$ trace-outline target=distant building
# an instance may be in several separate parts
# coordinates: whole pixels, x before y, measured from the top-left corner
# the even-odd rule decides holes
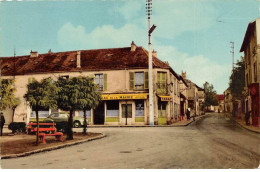
[[[252,114],[252,125],[260,127],[260,90],[260,37],[260,18],[256,19],[256,20],[249,23],[247,28],[243,42],[241,47],[240,52],[244,52],[245,62],[245,88],[244,92],[245,98],[245,112],[249,111],[250,110],[252,111],[251,116]]]
[[[221,95],[217,95],[218,99],[218,105],[216,109],[216,112],[224,112],[224,95],[223,94]]]
[[[30,55],[14,57],[6,57],[0,58],[2,75],[2,78],[15,78],[15,85],[17,89],[16,96],[20,98],[21,104],[16,108],[15,113],[14,121],[21,121],[28,122],[31,117],[35,117],[34,111],[25,101],[23,97],[27,90],[26,86],[32,77],[38,80],[49,77],[55,80],[59,77],[92,76],[95,78],[95,84],[97,84],[102,97],[102,101],[96,109],[88,109],[87,114],[89,123],[95,125],[145,125],[149,124],[148,74],[148,52],[142,47],[138,47],[132,42],[131,47],[104,49],[58,52],[50,52],[42,55],[32,51]],[[180,113],[186,108],[187,102],[185,90],[187,86],[184,80],[180,78],[178,74],[165,62],[158,59],[155,51],[153,52],[154,100],[154,120],[156,125],[163,125],[170,124],[180,119]],[[43,118],[57,109],[42,109],[39,117]],[[7,109],[4,113],[7,123],[11,123],[12,109]],[[76,116],[84,114],[81,112],[74,112]]]
[[[228,113],[232,113],[233,110],[232,97],[231,93],[229,89],[228,89],[224,91],[224,112]]]
[[[188,86],[187,90],[188,108],[192,109],[191,110],[191,115],[195,114],[197,115],[201,115],[203,112],[202,107],[204,103],[205,95],[204,90],[191,81],[186,78],[186,72],[182,72],[182,76],[185,81],[186,82]]]

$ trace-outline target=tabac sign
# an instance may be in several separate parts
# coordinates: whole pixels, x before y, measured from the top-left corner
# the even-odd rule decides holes
[[[172,101],[173,100],[171,96],[160,96],[162,102],[163,101]]]
[[[101,95],[101,100],[122,100],[137,99],[147,99],[148,94],[110,94],[108,95]]]

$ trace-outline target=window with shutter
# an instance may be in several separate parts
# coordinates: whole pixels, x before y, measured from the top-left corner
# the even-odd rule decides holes
[[[100,88],[97,90],[102,91],[103,91],[103,74],[95,74],[95,84],[99,86],[98,88]]]
[[[144,74],[145,76],[144,89],[149,89],[149,77],[148,72],[145,72]]]
[[[134,84],[135,80],[134,72],[130,72],[129,75],[129,85],[130,89],[129,87],[130,90],[134,90],[134,88],[135,82]]]
[[[167,94],[167,73],[165,72],[158,72],[157,75],[157,93],[160,94]]]
[[[104,74],[103,79],[104,84],[102,85],[104,86],[103,91],[107,91],[107,74]]]

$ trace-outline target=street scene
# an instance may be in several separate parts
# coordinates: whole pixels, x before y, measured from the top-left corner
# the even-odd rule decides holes
[[[259,167],[260,150],[254,148],[259,147],[260,138],[258,133],[254,133],[244,129],[235,123],[223,114],[214,113],[206,116],[186,127],[159,127],[149,128],[145,127],[125,128],[90,128],[89,131],[94,132],[101,132],[107,135],[105,138],[61,149],[19,158],[2,160],[2,168],[8,169],[12,168],[17,169],[31,168],[64,169],[78,168],[95,169],[166,169],[196,169],[200,168],[205,169],[240,168],[247,169]]]
[[[1,117],[0,150],[1,159],[0,164],[2,169],[259,169],[260,159],[260,12],[260,0],[241,1],[229,0],[225,1],[175,0],[140,0],[126,1],[122,0],[90,1],[36,1],[0,0],[0,113]]]

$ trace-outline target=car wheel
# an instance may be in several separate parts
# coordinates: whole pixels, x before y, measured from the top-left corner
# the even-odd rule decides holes
[[[79,128],[81,125],[79,121],[75,121],[73,127],[75,128]]]

